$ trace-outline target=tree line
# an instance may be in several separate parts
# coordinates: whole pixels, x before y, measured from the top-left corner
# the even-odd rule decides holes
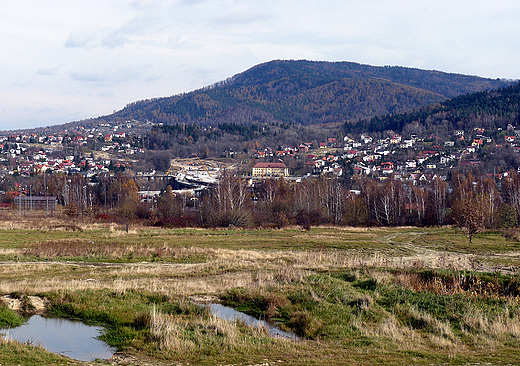
[[[89,184],[82,176],[48,175],[34,177],[30,184],[31,195],[56,195],[60,203],[65,206],[65,214],[72,216],[114,216],[128,225],[136,219],[159,226],[252,227],[283,227],[289,225],[300,225],[307,229],[315,225],[382,226],[430,226],[451,224],[459,226],[466,231],[470,239],[482,229],[517,228],[520,218],[520,174],[512,172],[498,182],[491,176],[468,173],[454,172],[449,182],[436,177],[430,182],[423,184],[399,181],[390,178],[383,181],[357,175],[349,180],[322,177],[305,179],[300,182],[290,182],[284,179],[266,179],[252,187],[244,179],[226,171],[219,179],[199,196],[195,197],[183,194],[174,194],[169,185],[153,203],[140,202],[136,182],[123,173],[113,176],[98,177]]]
[[[403,225],[428,226],[452,224],[460,227],[467,232],[469,239],[482,230],[489,229],[517,227],[520,217],[520,175],[513,172],[498,182],[492,177],[486,175],[476,176],[454,172],[450,183],[435,177],[431,182],[421,185],[389,179],[381,182],[367,177],[355,177],[353,182],[346,182],[338,179],[324,178],[308,179],[298,183],[290,183],[282,179],[266,179],[253,190],[249,190],[240,178],[225,174],[218,183],[212,187],[201,201],[200,216],[200,224],[207,226],[272,226],[281,227],[291,224],[297,224],[309,229],[313,225],[328,224],[358,226],[399,226]]]

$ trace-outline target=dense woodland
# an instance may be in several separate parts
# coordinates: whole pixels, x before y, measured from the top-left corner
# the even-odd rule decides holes
[[[195,154],[204,157],[223,157],[227,152],[245,152],[255,148],[297,145],[302,142],[324,141],[328,137],[341,137],[346,134],[367,132],[371,133],[392,130],[408,136],[412,134],[445,136],[456,129],[467,129],[477,126],[488,129],[507,126],[517,120],[519,86],[505,81],[399,67],[376,67],[351,63],[336,63],[301,61],[273,61],[253,68],[228,80],[207,88],[187,94],[132,103],[109,118],[132,118],[164,123],[161,127],[156,127],[145,137],[143,145],[149,150],[160,151],[148,157],[159,163],[164,157],[185,157]],[[483,91],[489,88],[507,86],[493,91]],[[152,164],[159,169],[161,164]]]
[[[391,130],[408,135],[446,134],[450,131],[478,125],[484,128],[506,125],[517,120],[518,90],[510,81],[400,67],[379,67],[348,62],[316,62],[302,61],[273,61],[255,66],[226,80],[199,90],[170,97],[138,101],[111,115],[95,119],[67,124],[63,127],[73,131],[75,125],[91,128],[103,123],[131,120],[151,122],[164,125],[140,132],[133,145],[145,148],[150,152],[146,157],[153,164],[147,164],[160,170],[163,158],[184,157],[196,154],[202,157],[223,157],[229,152],[245,152],[254,147],[270,147],[274,149],[281,145],[296,145],[302,142],[324,141],[328,137],[340,138],[348,133],[375,132]],[[56,126],[49,130],[56,132]]]
[[[269,147],[277,149],[282,145],[297,146],[303,142],[312,142],[315,146],[322,141],[326,141],[328,137],[342,135],[342,129],[340,125],[318,126],[305,126],[294,124],[262,123],[247,125],[232,123],[222,123],[212,127],[203,127],[193,124],[179,124],[156,126],[145,137],[145,148],[156,152],[148,154],[147,158],[152,159],[153,156],[160,156],[162,160],[164,156],[175,157],[188,157],[195,153],[200,157],[226,157],[230,154],[239,153],[247,154],[254,150]],[[165,170],[161,166],[154,164],[156,170]]]
[[[439,131],[452,132],[456,130],[468,130],[479,127],[489,130],[505,129],[510,124],[514,126],[520,122],[520,83],[496,90],[467,94],[439,103],[430,105],[413,111],[400,114],[389,114],[359,121],[355,123],[345,123],[345,131],[369,132],[389,130],[412,132]]]
[[[268,146],[276,148],[281,145],[296,146],[302,142],[314,142],[325,141],[327,137],[338,137],[368,133],[375,137],[387,130],[400,133],[407,137],[412,135],[423,136],[434,136],[442,140],[453,140],[453,131],[458,130],[471,131],[476,127],[484,129],[486,135],[494,140],[499,146],[504,140],[506,133],[514,134],[513,130],[508,132],[506,128],[520,124],[520,83],[505,88],[468,94],[399,114],[389,114],[359,121],[354,123],[346,122],[341,127],[333,124],[304,126],[296,123],[261,123],[251,124],[223,123],[210,127],[204,127],[194,124],[178,124],[155,127],[147,137],[147,149],[168,151],[171,156],[188,156],[193,153],[203,156],[221,156],[224,147],[234,152],[245,152],[254,149]],[[492,145],[479,150],[478,157],[488,172],[499,169],[506,170],[518,167],[520,162],[518,154],[511,148]]]
[[[274,61],[258,65],[242,73],[208,87],[192,92],[165,98],[158,98],[131,103],[122,110],[99,120],[134,119],[169,124],[196,124],[206,126],[213,126],[224,123],[246,124],[261,123],[292,123],[305,125],[329,123],[342,123],[392,113],[400,113],[420,106],[424,106],[463,94],[499,88],[509,85],[508,81],[487,79],[471,76],[399,67],[378,67],[347,62]]]

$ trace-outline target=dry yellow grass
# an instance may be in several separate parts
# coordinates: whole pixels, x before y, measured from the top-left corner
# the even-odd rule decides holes
[[[382,322],[374,328],[366,327],[366,326],[361,328],[367,336],[381,338],[391,338],[396,342],[412,350],[417,349],[419,335],[411,328],[402,326],[394,315],[390,315]]]
[[[425,245],[412,246],[412,238],[423,234],[412,232],[395,233],[395,229],[363,229],[347,228],[319,229],[310,233],[295,230],[291,232],[277,231],[191,230],[170,230],[135,227],[127,234],[118,224],[76,223],[84,232],[49,234],[49,230],[31,220],[21,221],[10,226],[14,232],[18,229],[37,231],[34,241],[26,240],[18,245],[16,235],[10,245],[0,249],[4,262],[0,263],[0,294],[18,293],[29,294],[58,293],[68,295],[78,292],[107,290],[122,295],[137,292],[165,295],[176,302],[186,299],[215,299],[225,291],[241,288],[256,294],[287,293],[295,289],[309,292],[309,299],[324,303],[357,304],[346,327],[358,330],[361,334],[382,345],[412,352],[435,351],[455,356],[464,353],[470,346],[460,335],[465,333],[476,345],[499,348],[507,340],[520,337],[520,314],[510,312],[494,317],[487,313],[465,314],[461,329],[452,329],[453,324],[406,304],[392,312],[380,305],[379,287],[400,285],[406,289],[450,295],[462,293],[462,288],[448,288],[435,278],[430,282],[423,281],[407,269],[429,268],[434,269],[473,270],[476,255],[452,252]],[[207,315],[196,319],[154,311],[146,315],[152,335],[164,354],[188,354],[197,351],[201,345],[225,339],[221,344],[213,344],[216,349],[227,346],[228,350],[260,347],[244,337],[244,333],[257,341],[266,337],[264,330],[244,330],[241,324],[226,322]],[[339,271],[359,280],[369,278],[377,281],[378,291],[352,290],[355,285],[343,283],[335,276]],[[375,249],[367,250],[362,246],[341,246],[341,240],[354,241],[359,234]],[[337,295],[329,295],[338,288],[321,287],[311,281],[326,278],[341,284]],[[407,316],[425,324],[426,329],[415,329],[407,322]],[[274,245],[256,245],[255,241],[273,238]],[[395,242],[402,250],[389,250],[390,242]],[[1,221],[0,230],[9,226]],[[57,218],[53,225],[63,225]],[[286,346],[275,343],[278,350]],[[334,244],[321,246],[320,241]],[[297,251],[300,240],[304,245]],[[277,339],[264,342],[282,342]],[[16,262],[19,257],[26,262]],[[363,315],[371,313],[372,319]]]
[[[330,250],[310,251],[292,251],[234,250],[219,248],[185,247],[159,247],[133,245],[125,246],[105,244],[93,247],[64,240],[51,242],[47,257],[51,258],[56,255],[86,256],[93,254],[117,258],[123,257],[131,253],[144,256],[153,255],[158,257],[181,258],[195,255],[206,259],[200,263],[163,263],[147,262],[112,264],[106,263],[44,262],[10,262],[0,265],[0,292],[7,293],[15,291],[38,292],[42,291],[100,289],[115,289],[119,291],[136,290],[151,290],[166,294],[187,296],[195,294],[215,295],[221,291],[236,287],[258,288],[270,286],[282,286],[297,281],[317,271],[344,270],[363,268],[412,268],[418,266],[417,257],[389,257],[377,252],[370,256],[357,256],[345,251]],[[461,270],[470,269],[470,259],[444,253],[430,253],[427,261],[422,264],[427,268],[445,268],[447,264],[452,268]],[[27,249],[9,249],[9,254],[29,255],[37,253],[45,257],[46,242],[31,246]],[[373,276],[386,276],[383,272],[374,271]],[[400,280],[405,285],[405,279]]]
[[[482,313],[482,311],[478,311],[471,314],[465,314],[463,319],[465,328],[461,329],[466,332],[470,330],[475,330],[492,337],[487,339],[492,341],[497,340],[501,340],[508,336],[512,336],[516,338],[520,338],[520,318],[519,314],[511,314],[507,308],[506,308],[505,312],[496,316],[490,317]]]

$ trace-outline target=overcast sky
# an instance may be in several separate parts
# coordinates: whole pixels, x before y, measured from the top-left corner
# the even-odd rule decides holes
[[[259,63],[277,59],[300,59],[334,61],[350,61],[374,65],[396,65],[497,78],[520,79],[520,1],[450,0],[423,1],[419,0],[257,0],[18,0],[5,2],[0,13],[0,130],[52,125],[109,114],[136,100],[167,96],[200,88],[239,73]]]

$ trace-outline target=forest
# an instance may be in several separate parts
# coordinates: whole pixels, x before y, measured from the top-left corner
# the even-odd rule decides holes
[[[170,157],[179,156],[184,157],[193,154],[206,157],[213,156],[220,157],[225,149],[236,152],[245,152],[257,148],[269,147],[276,148],[281,145],[296,146],[302,142],[313,142],[324,141],[330,136],[341,137],[348,134],[377,133],[392,131],[408,136],[412,135],[427,136],[434,135],[447,139],[452,138],[450,134],[457,130],[470,131],[477,127],[484,129],[489,136],[494,137],[496,142],[500,141],[497,131],[506,130],[508,126],[518,124],[520,116],[520,83],[505,88],[468,94],[402,113],[384,115],[341,124],[302,125],[298,123],[260,122],[246,124],[231,122],[224,122],[211,126],[203,126],[192,123],[175,123],[156,126],[145,136],[147,150],[167,151]],[[481,153],[484,164],[490,159],[497,153],[492,153],[493,148],[489,147]],[[503,151],[498,155],[509,156],[508,151]],[[310,99],[307,104],[312,108],[312,103]],[[509,164],[508,168],[514,165]]]
[[[379,67],[348,62],[278,61],[257,65],[224,81],[192,92],[167,97],[139,101],[128,104],[125,108],[109,116],[99,118],[98,122],[120,119],[148,120],[155,123],[174,124],[196,124],[206,126],[213,126],[223,123],[249,124],[258,123],[293,123],[307,125],[329,123],[342,123],[392,113],[401,113],[417,107],[429,105],[463,94],[500,88],[510,85],[510,81],[479,78],[479,77],[400,67]]]
[[[359,121],[355,123],[344,123],[345,132],[370,132],[392,130],[401,132],[414,126],[420,125],[427,130],[433,130],[438,126],[450,131],[459,130],[468,130],[478,127],[488,130],[505,129],[509,124],[516,125],[520,120],[520,83],[496,90],[485,91],[463,95],[438,103],[400,114],[389,114]]]
[[[177,157],[189,157],[195,154],[202,158],[214,157],[223,158],[238,154],[245,159],[250,159],[250,152],[259,149],[270,147],[277,150],[281,145],[297,146],[303,142],[309,142],[317,146],[319,141],[326,141],[328,137],[342,135],[342,125],[304,126],[295,124],[263,123],[247,125],[232,123],[222,123],[212,127],[204,127],[193,124],[179,124],[156,126],[146,135],[144,145],[148,152],[144,158],[148,165],[159,171],[166,171],[169,166],[169,161]]]

